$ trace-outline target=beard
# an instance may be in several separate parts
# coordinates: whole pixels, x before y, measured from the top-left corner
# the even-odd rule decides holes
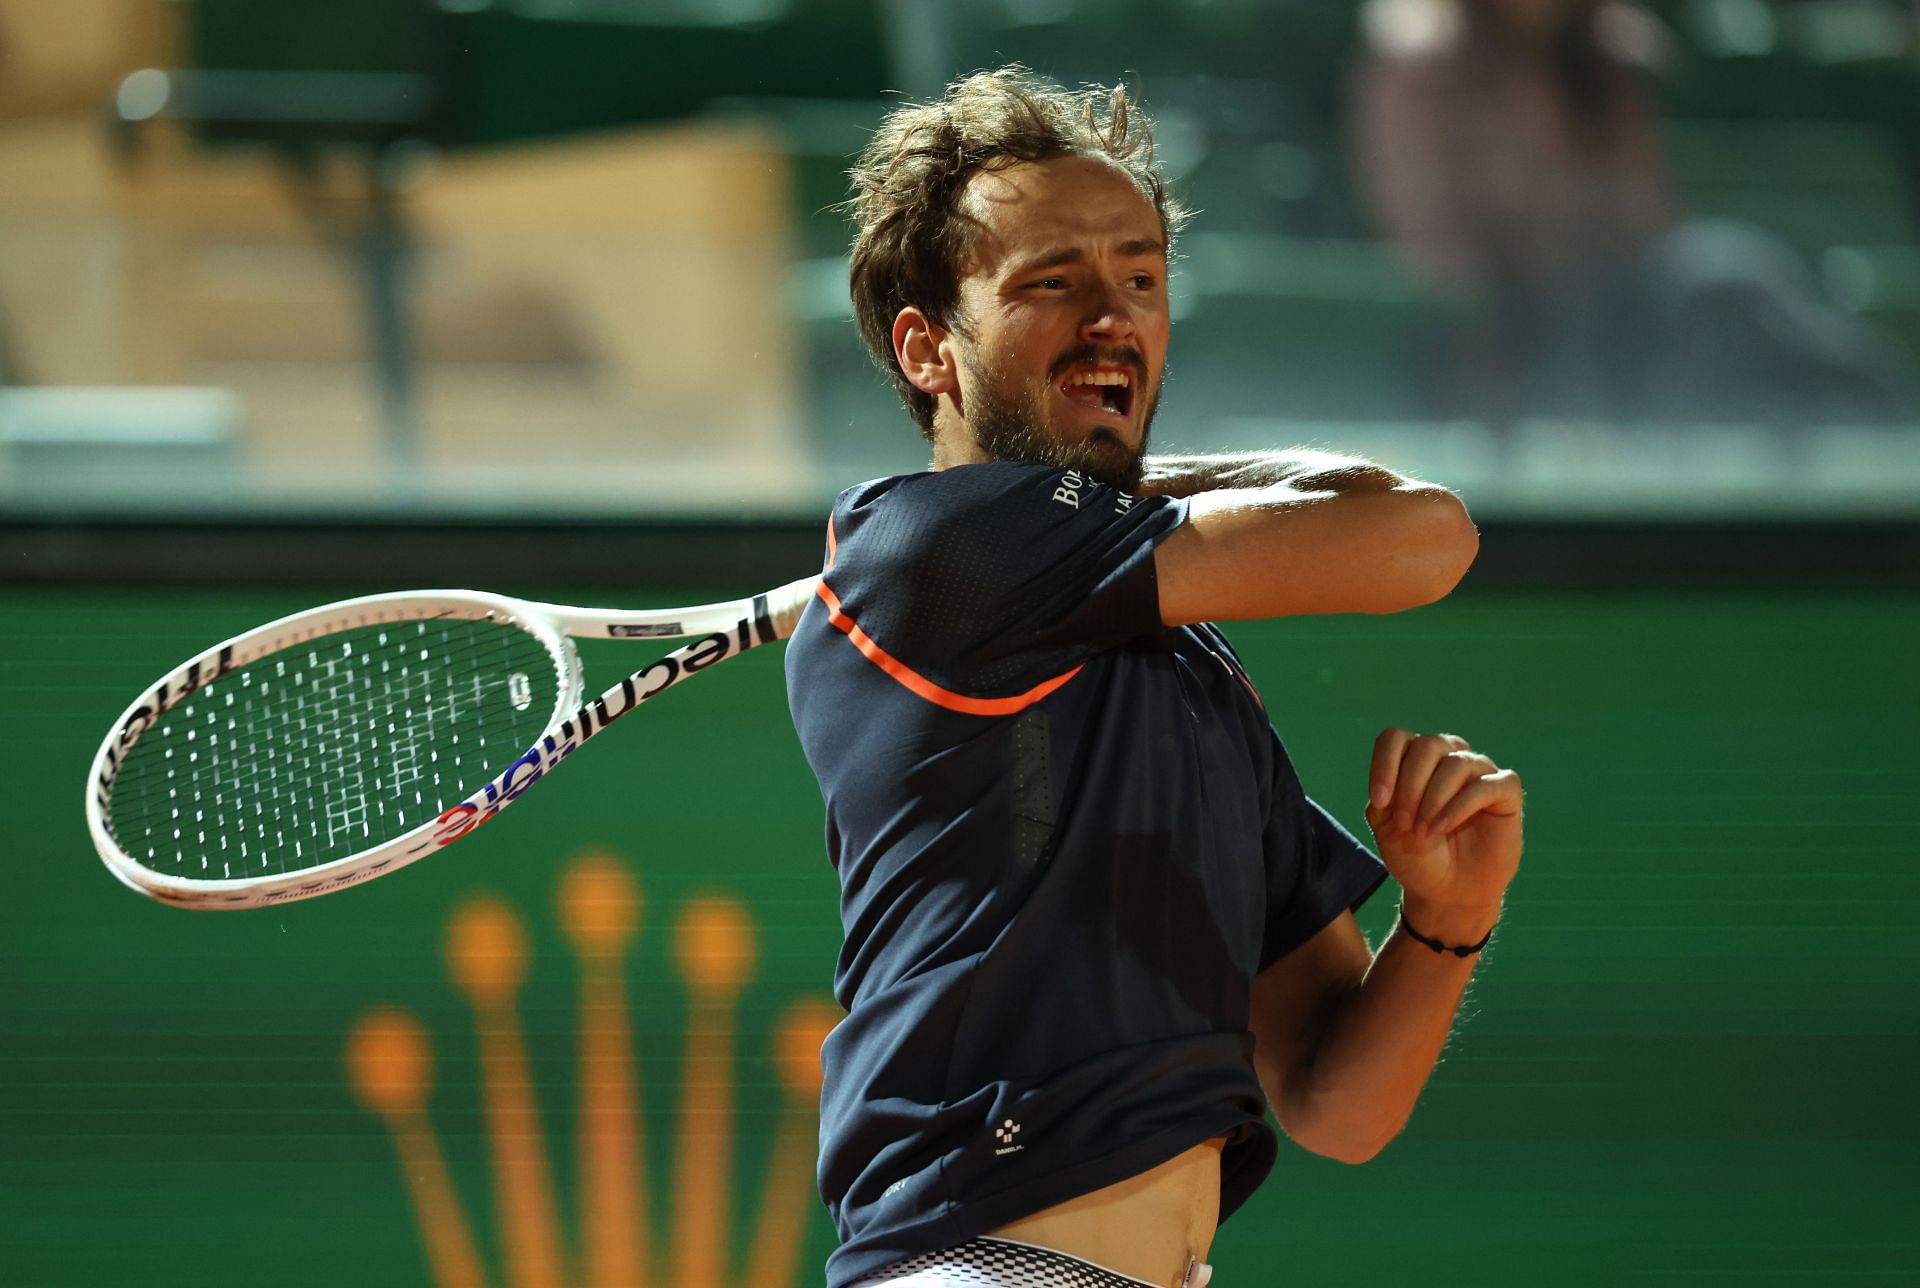
[[[1058,360],[1046,383],[1003,394],[998,373],[989,367],[970,394],[966,421],[982,451],[992,460],[1019,462],[1072,470],[1129,495],[1136,494],[1144,478],[1144,461],[1152,420],[1157,411],[1159,388],[1141,389],[1138,396],[1145,399],[1139,447],[1129,447],[1111,430],[1101,426],[1076,443],[1065,443],[1048,434],[1042,424],[1042,404],[1054,381],[1077,363],[1096,360],[1127,362],[1143,375],[1144,363],[1130,350],[1122,355],[1077,349]]]

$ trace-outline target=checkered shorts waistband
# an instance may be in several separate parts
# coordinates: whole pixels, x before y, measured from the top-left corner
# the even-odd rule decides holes
[[[983,1288],[1156,1288],[1150,1284],[1055,1250],[991,1237],[981,1237],[947,1249],[914,1257],[857,1281],[856,1288],[945,1288],[949,1285]]]

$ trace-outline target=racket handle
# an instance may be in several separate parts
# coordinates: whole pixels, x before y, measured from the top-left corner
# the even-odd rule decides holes
[[[811,575],[767,592],[769,615],[774,627],[774,639],[784,639],[790,637],[807,605],[814,597],[821,580],[818,575]]]

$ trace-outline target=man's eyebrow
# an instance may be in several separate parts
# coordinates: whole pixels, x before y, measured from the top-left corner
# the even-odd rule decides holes
[[[1158,238],[1142,238],[1129,241],[1119,246],[1116,251],[1121,257],[1155,256],[1165,259],[1166,253],[1166,244]]]
[[[1065,247],[1041,253],[1016,265],[1014,274],[1021,275],[1084,261],[1086,257],[1085,251],[1077,247]],[[1140,238],[1124,242],[1115,248],[1118,255],[1123,258],[1154,256],[1165,259],[1166,249],[1164,242],[1156,238]]]
[[[1078,248],[1068,247],[1040,253],[1029,259],[1021,261],[1015,266],[1015,275],[1022,275],[1068,264],[1080,262],[1085,259],[1085,252]]]

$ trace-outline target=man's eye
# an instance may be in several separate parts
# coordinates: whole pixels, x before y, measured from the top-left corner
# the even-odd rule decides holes
[[[1156,286],[1156,280],[1153,275],[1143,273],[1134,275],[1128,282],[1137,289],[1150,290]]]
[[[1059,290],[1068,287],[1065,279],[1057,277],[1050,277],[1035,281],[1032,285],[1037,288],[1052,290]]]

